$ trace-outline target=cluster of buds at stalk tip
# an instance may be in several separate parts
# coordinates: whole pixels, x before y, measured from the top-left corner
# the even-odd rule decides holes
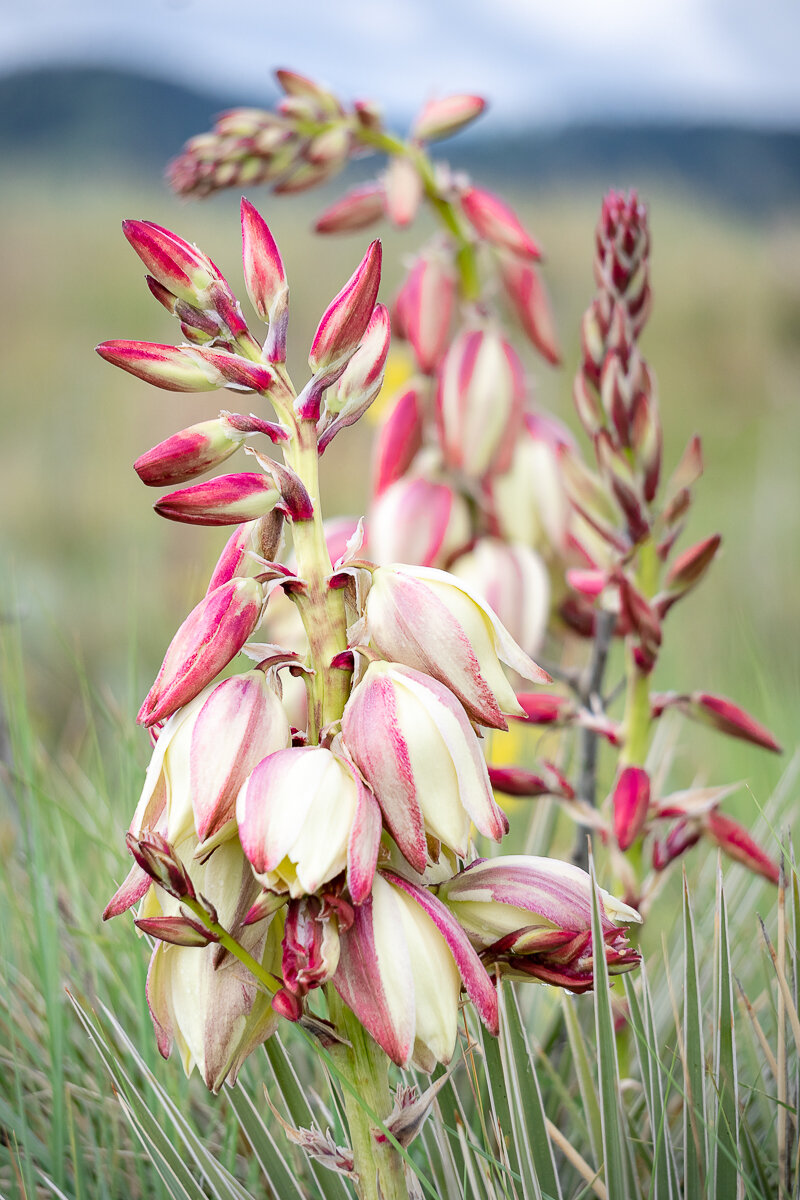
[[[570,891],[554,916],[544,897],[564,894],[557,863],[497,858],[487,893],[490,909],[501,905],[503,931],[486,945],[471,923],[458,884],[475,855],[473,838],[500,842],[508,822],[495,800],[478,730],[507,728],[507,717],[526,715],[501,664],[536,684],[550,681],[469,581],[470,565],[462,564],[464,579],[436,568],[374,563],[362,556],[363,523],[325,529],[319,509],[318,458],[336,432],[357,420],[378,392],[388,349],[389,315],[378,301],[380,245],[373,242],[354,275],[322,315],[309,355],[311,378],[298,393],[285,367],[289,288],[276,244],[258,212],[242,201],[243,262],[248,295],[267,332],[262,344],[248,326],[227,283],[200,250],[146,221],[126,224],[127,236],[152,273],[151,290],[188,327],[188,305],[218,334],[173,350],[215,384],[253,392],[271,402],[274,419],[229,412],[169,439],[136,463],[149,486],[183,483],[220,462],[246,441],[264,434],[280,450],[284,462],[244,445],[260,470],[219,476],[171,492],[154,505],[158,514],[190,524],[235,526],[204,596],[176,633],[138,717],[155,739],[152,758],[126,840],[135,863],[103,914],[108,918],[138,905],[136,925],[155,942],[148,979],[148,997],[160,1051],[177,1047],[188,1072],[195,1065],[215,1091],[282,1020],[304,1020],[308,994],[330,984],[395,1063],[428,1071],[453,1056],[463,992],[490,1032],[497,1033],[496,971],[526,962],[520,973],[582,991],[593,982],[584,903],[589,876],[566,867]],[[102,356],[159,386],[174,385],[171,356],[137,343],[105,343]],[[515,412],[519,380],[508,348],[480,333],[463,373],[492,374],[473,352],[510,365],[506,382]],[[605,898],[617,921],[603,948],[612,971],[637,961],[617,925],[638,915]],[[538,563],[531,548],[497,545],[470,554],[514,555],[513,573],[537,580]],[[306,704],[294,709],[280,674],[304,686]],[[533,950],[529,926],[544,922],[558,929]],[[256,665],[224,678],[221,674],[242,650]],[[284,531],[292,531],[292,556],[281,552]],[[517,940],[502,941],[518,913]],[[268,642],[251,640],[263,621]],[[500,590],[498,604],[522,604]]]
[[[637,196],[611,193],[605,199],[596,232],[594,271],[597,293],[582,321],[582,360],[572,389],[578,417],[592,445],[596,465],[589,467],[575,446],[564,447],[561,466],[570,505],[568,536],[574,563],[566,572],[567,593],[560,614],[574,631],[591,639],[613,634],[625,640],[627,683],[625,712],[620,722],[606,714],[599,688],[588,698],[578,685],[576,701],[548,704],[541,696],[532,698],[528,721],[578,726],[612,743],[620,752],[620,769],[602,812],[593,811],[594,796],[576,796],[571,810],[578,820],[596,829],[614,851],[630,897],[643,905],[662,870],[704,836],[755,871],[775,881],[779,869],[743,828],[717,811],[729,788],[696,788],[669,796],[656,795],[647,761],[653,723],[667,711],[680,712],[730,735],[775,751],[780,749],[771,734],[733,702],[704,692],[659,695],[650,693],[650,678],[661,651],[667,614],[703,579],[719,550],[721,538],[714,534],[679,552],[675,551],[703,465],[699,438],[693,437],[672,475],[662,487],[662,434],[654,374],[640,352],[639,339],[652,305],[649,271],[650,236],[646,209]],[[647,841],[654,875],[640,880],[620,856]]]
[[[407,343],[416,371],[392,404],[377,441],[372,508],[368,520],[368,553],[378,563],[401,561],[451,568],[465,550],[475,553],[462,565],[483,595],[489,574],[474,568],[492,557],[501,577],[493,599],[502,603],[501,617],[530,654],[540,649],[550,610],[550,572],[560,569],[567,546],[567,504],[560,457],[570,437],[550,417],[532,411],[526,371],[502,327],[508,318],[542,359],[557,365],[560,355],[552,312],[539,268],[541,247],[505,200],[428,156],[428,145],[465,127],[483,112],[485,101],[467,93],[428,100],[415,118],[405,140],[386,129],[376,105],[361,101],[349,106],[324,86],[291,71],[278,70],[277,81],[284,94],[273,111],[246,109],[222,114],[213,131],[194,138],[168,170],[172,186],[182,195],[202,196],[219,189],[266,182],[279,193],[311,188],[336,175],[350,158],[374,151],[387,156],[386,169],[333,202],[315,221],[318,233],[353,233],[385,219],[404,229],[427,203],[443,228],[411,262],[393,305],[393,335]],[[330,398],[320,449],[339,428],[357,419],[374,395],[374,379],[353,363]],[[498,553],[497,540],[515,544],[511,554]],[[381,338],[379,319],[373,337]]]

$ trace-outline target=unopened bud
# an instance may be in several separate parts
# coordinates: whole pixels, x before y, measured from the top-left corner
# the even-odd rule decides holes
[[[239,435],[221,417],[207,422],[199,423],[171,436],[138,458],[134,464],[134,468],[142,481],[149,486],[167,486],[182,483],[219,465],[230,457],[242,443],[245,435]]]
[[[615,836],[621,850],[626,851],[634,843],[641,832],[647,817],[650,801],[650,781],[647,773],[642,767],[628,766],[622,770],[615,784],[612,797]]]
[[[411,137],[423,141],[432,141],[449,136],[470,123],[480,115],[486,106],[486,101],[479,96],[464,94],[456,94],[427,102],[417,116],[412,127]]]
[[[402,334],[410,342],[421,371],[431,375],[437,367],[447,346],[456,297],[456,277],[449,259],[444,254],[432,253],[419,258],[412,267],[396,299],[395,308]]]
[[[721,848],[726,854],[746,867],[777,885],[780,877],[779,867],[752,838],[746,829],[737,822],[717,811],[712,811],[706,819],[705,825],[707,833]]]
[[[529,263],[514,257],[503,257],[500,264],[501,276],[508,297],[523,331],[528,339],[547,361],[555,365],[560,364],[561,356],[552,309],[545,287],[536,269]]]
[[[389,415],[383,423],[376,438],[374,451],[373,490],[377,497],[393,483],[405,475],[415,456],[422,446],[423,432],[422,409],[422,394],[419,386],[412,386],[396,400]]]
[[[253,579],[236,578],[207,594],[181,625],[170,644],[158,675],[140,710],[137,721],[147,727],[163,720],[191,700],[203,690],[243,647],[260,619],[264,596],[262,586]]]
[[[461,196],[462,209],[473,227],[480,237],[494,245],[507,250],[523,258],[539,259],[541,255],[540,248],[523,226],[515,212],[500,198],[488,191],[473,186],[465,190]]]
[[[388,310],[380,303],[375,309],[362,341],[347,365],[338,383],[326,399],[326,421],[328,416],[333,418],[322,429],[318,444],[321,454],[339,430],[355,423],[366,411],[376,398],[382,387],[391,334]]]
[[[281,497],[274,485],[261,474],[253,472],[242,472],[217,477],[208,481],[170,493],[159,500],[154,506],[156,512],[167,519],[192,524],[211,526],[238,524],[263,516],[274,508]]]
[[[166,892],[177,899],[195,899],[196,895],[194,887],[185,866],[178,857],[174,849],[164,837],[156,832],[149,832],[138,837],[129,832],[126,836],[126,842],[130,851],[140,868]]]
[[[359,267],[339,294],[335,297],[322,317],[314,338],[309,358],[309,364],[315,373],[327,372],[346,361],[358,347],[371,320],[377,297],[381,271],[381,243],[375,240],[370,246]]]
[[[417,214],[423,193],[422,181],[419,172],[413,162],[405,157],[392,157],[384,175],[385,203],[387,216],[398,228],[404,228],[412,222]]]
[[[173,233],[149,221],[125,220],[122,226],[125,236],[152,276],[173,294],[191,304],[205,309],[212,286],[225,281],[218,269],[209,258],[198,249]]]
[[[371,556],[379,563],[407,562],[430,566],[444,564],[468,544],[471,536],[471,525],[468,506],[463,496],[444,483],[436,483],[421,477],[405,476],[389,486],[376,499],[369,517],[369,543]]]
[[[454,340],[441,366],[437,394],[437,416],[441,444],[446,465],[479,479],[491,468],[500,471],[507,469],[523,417],[525,386],[522,364],[513,348],[494,331],[472,330],[461,334]]]
[[[385,211],[384,186],[375,180],[352,189],[321,213],[314,224],[316,232],[324,234],[356,231],[370,226],[382,217]]]
[[[275,241],[266,223],[252,204],[242,197],[241,206],[242,245],[245,283],[249,297],[260,318],[271,324],[284,318],[288,303],[288,291],[283,263]]]
[[[193,356],[195,352],[187,348],[136,341],[113,340],[102,343],[96,347],[96,352],[106,361],[153,385],[166,390],[182,392],[197,392],[217,389],[225,384],[219,373],[200,364]]]

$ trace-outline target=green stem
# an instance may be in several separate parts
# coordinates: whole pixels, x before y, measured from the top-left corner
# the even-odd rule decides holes
[[[378,1142],[375,1137],[374,1123],[370,1118],[368,1109],[385,1120],[393,1106],[388,1081],[388,1059],[333,988],[328,987],[329,1013],[337,1028],[347,1039],[350,1045],[340,1044],[333,1048],[332,1055],[341,1073],[353,1086],[343,1094],[356,1172],[359,1178],[359,1200],[407,1200],[408,1194],[403,1163],[393,1145],[389,1141]]]
[[[294,597],[308,638],[313,673],[309,678],[309,742],[316,743],[324,726],[341,718],[350,689],[351,671],[331,665],[333,658],[347,649],[347,627],[344,595],[341,589],[332,589],[327,582],[333,570],[324,535],[319,488],[319,468],[315,420],[299,419],[285,454],[286,462],[301,479],[311,499],[313,514],[308,520],[293,520],[292,529],[298,576],[304,581],[305,591]]]
[[[620,765],[644,765],[649,747],[651,723],[650,676],[638,668],[629,644],[626,655],[627,673],[626,701],[623,722],[624,745],[620,757]],[[651,599],[658,591],[660,565],[654,539],[648,538],[639,549],[636,577],[637,586],[647,600]]]
[[[433,162],[419,145],[404,140],[396,136],[360,127],[356,134],[363,143],[392,157],[405,157],[413,161],[419,172],[425,195],[439,221],[455,241],[457,246],[456,259],[462,296],[466,301],[474,301],[480,296],[481,288],[475,246],[466,234],[455,205],[440,189],[437,183]]]

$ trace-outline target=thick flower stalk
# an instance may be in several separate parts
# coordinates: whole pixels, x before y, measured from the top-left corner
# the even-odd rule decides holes
[[[126,222],[125,235],[150,272],[149,289],[179,321],[184,340],[178,347],[116,341],[97,347],[103,358],[160,388],[226,389],[271,403],[272,414],[221,413],[163,442],[136,461],[148,486],[185,485],[156,500],[157,514],[188,525],[234,526],[203,597],[179,628],[138,716],[156,744],[127,840],[134,866],[105,911],[108,918],[138,905],[136,925],[155,942],[147,995],[161,1053],[177,1047],[187,1072],[196,1066],[212,1090],[234,1080],[243,1059],[285,1019],[326,1040],[343,1082],[354,1173],[364,1199],[406,1197],[404,1168],[390,1140],[376,1138],[366,1109],[384,1121],[392,1109],[387,1080],[388,1062],[430,1071],[456,1053],[459,1008],[466,997],[491,1035],[498,1033],[497,973],[506,970],[580,991],[592,985],[591,950],[586,915],[589,876],[566,867],[573,898],[555,916],[542,896],[566,894],[556,866],[525,859],[499,860],[487,892],[491,907],[515,904],[526,926],[554,925],[541,944],[521,928],[508,943],[508,916],[497,918],[503,931],[486,944],[458,885],[475,857],[474,838],[500,843],[508,824],[495,800],[477,729],[506,727],[506,715],[525,715],[501,664],[535,684],[549,680],[469,582],[435,568],[377,564],[362,556],[363,525],[325,527],[318,482],[319,457],[332,438],[363,415],[380,388],[389,342],[389,314],[378,301],[381,243],[372,242],[356,271],[322,315],[309,353],[310,379],[298,390],[285,367],[290,292],[278,249],[259,212],[242,201],[243,263],[248,296],[267,336],[257,339],[226,280],[200,250],[150,222]],[[621,926],[638,915],[603,895],[610,924],[603,948],[612,971],[636,965]],[[249,469],[191,482],[241,449]],[[255,641],[265,613],[275,610],[279,641]],[[407,180],[393,181],[398,212],[407,200]],[[241,653],[249,669],[223,675]],[[332,153],[333,137],[314,149],[317,157]],[[282,551],[283,532],[291,531],[291,554]]]
[[[704,577],[721,545],[717,534],[679,552],[675,552],[703,465],[699,438],[692,438],[672,476],[663,483],[661,420],[653,372],[641,354],[638,342],[652,303],[649,270],[650,237],[646,210],[636,196],[611,193],[604,201],[596,233],[595,275],[597,293],[582,321],[582,360],[573,388],[576,411],[594,452],[595,470],[588,466],[574,447],[565,450],[562,461],[571,507],[569,537],[580,563],[566,572],[570,591],[561,606],[562,616],[579,634],[593,639],[593,655],[585,676],[575,682],[575,702],[554,695],[550,706],[541,695],[529,697],[526,719],[535,724],[557,723],[580,730],[582,771],[567,805],[583,825],[598,830],[613,854],[630,899],[638,908],[650,904],[666,867],[704,836],[753,870],[777,883],[778,867],[741,826],[717,810],[729,788],[705,788],[664,796],[656,792],[651,747],[655,723],[670,709],[773,751],[780,749],[770,733],[732,701],[703,692],[659,695],[651,690],[651,675],[661,653],[667,615]],[[621,721],[605,711],[603,677],[609,645],[613,635],[625,640],[625,703]],[[608,740],[619,751],[616,779],[600,814],[596,812],[596,739]],[[585,852],[585,827],[578,841],[578,856]]]

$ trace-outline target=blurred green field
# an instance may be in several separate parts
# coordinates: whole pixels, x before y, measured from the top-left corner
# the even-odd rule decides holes
[[[0,848],[6,912],[0,938],[0,1059],[18,1063],[11,1087],[31,1124],[19,1124],[0,1103],[0,1124],[32,1148],[53,1176],[64,1181],[57,1150],[78,1133],[90,1177],[109,1154],[108,1177],[125,1179],[132,1195],[159,1194],[144,1168],[131,1185],[126,1156],[131,1152],[120,1114],[92,1075],[98,1069],[64,1000],[63,986],[107,998],[151,1064],[156,1058],[142,999],[146,952],[124,923],[101,929],[98,914],[122,860],[122,827],[138,793],[149,746],[132,720],[176,626],[201,594],[225,534],[159,520],[130,465],[139,454],[176,429],[213,415],[220,402],[215,395],[182,396],[152,389],[99,361],[92,346],[109,337],[172,341],[176,328],[144,287],[142,268],[118,229],[123,216],[148,217],[199,243],[240,288],[237,196],[228,194],[204,205],[181,205],[153,178],[59,176],[12,168],[0,179],[0,224],[4,269],[4,369],[0,387],[0,470],[5,518],[0,531],[0,617],[23,653],[0,660],[10,686],[6,719],[27,753],[4,770],[19,807],[0,808]],[[706,584],[671,615],[657,687],[702,688],[734,695],[772,728],[792,756],[800,717],[800,652],[796,635],[800,536],[800,405],[800,212],[766,224],[747,224],[642,180],[636,182],[651,206],[655,307],[643,347],[658,377],[669,469],[693,432],[703,436],[707,466],[686,540],[719,530],[726,546]],[[513,197],[547,252],[547,273],[561,332],[566,367],[552,372],[530,360],[539,398],[575,428],[570,397],[581,315],[592,294],[592,232],[602,190]],[[327,199],[319,195],[290,201],[255,192],[251,197],[265,213],[282,249],[292,289],[291,366],[301,380],[305,350],[321,311],[358,261],[366,234],[322,241],[307,232],[313,213]],[[771,794],[787,762],[701,729],[684,728],[675,781],[745,779],[750,786],[731,807],[750,823]],[[322,463],[327,514],[363,512],[368,495],[370,426],[366,423],[339,439]],[[383,299],[391,296],[400,274],[399,255],[412,252],[421,237],[419,226],[407,235],[388,234]],[[778,820],[791,824],[797,807],[793,775],[778,802]],[[223,1126],[214,1134],[221,1154],[235,1158],[235,1136]],[[188,1095],[173,1063],[159,1072],[179,1098]],[[34,711],[34,734],[21,716],[23,679]],[[749,955],[753,921],[749,903],[746,938],[735,948],[739,960]],[[748,881],[747,900],[766,895],[763,883]],[[106,1134],[92,1134],[92,1121],[109,1122]],[[703,876],[713,886],[710,854]]]

